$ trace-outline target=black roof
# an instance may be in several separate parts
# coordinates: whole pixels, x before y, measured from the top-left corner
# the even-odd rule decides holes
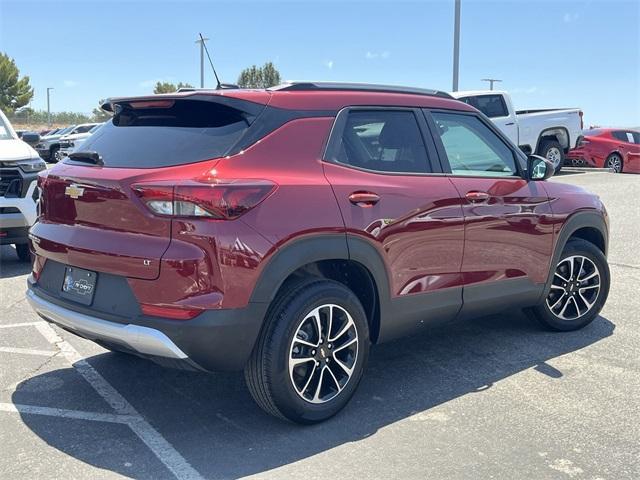
[[[354,91],[371,92],[392,93],[413,94],[417,95],[434,96],[451,99],[454,97],[443,91],[411,87],[362,83],[336,82],[315,82],[303,81],[301,82],[289,82],[273,87],[267,90],[280,91]]]

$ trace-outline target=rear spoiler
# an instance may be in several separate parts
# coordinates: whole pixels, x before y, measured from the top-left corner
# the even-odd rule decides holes
[[[114,97],[105,99],[100,102],[100,107],[104,112],[115,113],[115,106],[120,104],[143,103],[147,102],[152,103],[174,100],[189,99],[221,103],[245,112],[251,115],[257,115],[266,105],[270,96],[270,92],[264,92],[265,98],[261,98],[254,96],[249,97],[230,95],[229,94],[235,92],[241,92],[244,90],[229,88],[224,89],[182,89],[177,92],[165,94],[157,94],[126,97]]]

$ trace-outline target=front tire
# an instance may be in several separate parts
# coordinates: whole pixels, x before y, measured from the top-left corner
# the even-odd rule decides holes
[[[607,159],[605,163],[605,167],[611,169],[615,173],[622,173],[623,169],[623,160],[621,156],[616,153],[612,153]]]
[[[542,303],[531,310],[535,318],[547,328],[558,331],[570,331],[582,328],[592,322],[597,316],[607,300],[610,284],[610,274],[608,264],[605,256],[596,246],[589,242],[579,239],[573,239],[568,242],[561,255],[558,264],[554,267],[554,273],[548,294]]]
[[[303,424],[310,424],[324,421],[339,412],[349,401],[361,380],[369,352],[369,336],[367,319],[363,307],[352,291],[336,281],[319,279],[300,284],[277,296],[268,312],[263,330],[245,370],[245,379],[250,392],[257,404],[268,413],[280,418]]]

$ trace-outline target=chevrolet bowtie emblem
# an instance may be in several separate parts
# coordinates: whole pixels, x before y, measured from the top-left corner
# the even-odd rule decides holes
[[[77,199],[82,196],[84,192],[84,188],[82,188],[76,185],[73,184],[65,188],[65,195],[66,195],[74,199]]]

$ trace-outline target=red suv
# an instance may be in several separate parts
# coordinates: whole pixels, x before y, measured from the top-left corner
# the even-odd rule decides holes
[[[599,198],[578,187],[544,181],[554,170],[544,158],[524,155],[479,111],[438,91],[356,84],[295,83],[264,90],[192,91],[142,97],[109,99],[102,107],[115,116],[77,151],[40,177],[41,196],[39,218],[30,231],[35,260],[26,298],[42,318],[107,348],[136,354],[166,365],[203,370],[242,370],[254,400],[270,414],[301,423],[319,422],[338,412],[349,400],[360,381],[371,345],[423,330],[427,324],[494,313],[509,307],[528,307],[545,326],[562,331],[584,327],[596,317],[607,297],[610,282],[607,262],[608,218]]]

